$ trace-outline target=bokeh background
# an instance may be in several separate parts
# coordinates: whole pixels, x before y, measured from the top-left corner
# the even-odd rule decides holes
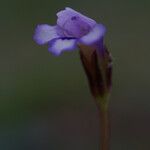
[[[32,38],[36,24],[44,23],[55,24],[56,20],[56,12],[67,6],[79,11],[94,19],[98,22],[105,24],[108,30],[105,41],[107,46],[113,55],[114,66],[113,79],[113,89],[110,102],[110,107],[112,127],[112,131],[111,150],[146,150],[150,149],[150,66],[150,61],[150,0],[144,0],[73,0],[0,0],[0,150],[95,150],[99,150],[99,124],[98,113],[88,87],[87,80],[80,62],[78,51],[68,52],[63,53],[60,57],[54,57],[48,52],[46,46],[43,47],[36,45]]]

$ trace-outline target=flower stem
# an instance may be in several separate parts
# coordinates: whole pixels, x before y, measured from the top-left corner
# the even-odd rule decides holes
[[[101,110],[99,112],[100,122],[100,126],[101,140],[101,150],[109,150],[110,140],[110,129],[109,114],[107,109],[107,111]]]
[[[104,106],[104,103],[97,103],[98,110],[100,123],[100,136],[101,142],[100,140],[101,145],[101,149],[99,150],[109,150],[110,148],[110,123],[109,116],[108,105],[106,102]]]

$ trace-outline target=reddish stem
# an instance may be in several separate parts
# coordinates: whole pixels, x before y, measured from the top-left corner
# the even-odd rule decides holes
[[[109,150],[110,148],[110,127],[109,114],[108,110],[100,109],[99,110],[100,123],[100,127],[101,141],[101,150]]]

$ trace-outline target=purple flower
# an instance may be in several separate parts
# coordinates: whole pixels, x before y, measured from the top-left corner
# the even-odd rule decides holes
[[[97,42],[102,40],[105,34],[106,29],[105,28],[102,24],[98,24],[93,20],[87,17],[72,9],[67,7],[66,9],[59,12],[57,14],[58,19],[57,20],[57,25],[53,26],[46,24],[42,24],[37,26],[35,30],[34,39],[39,45],[48,44],[48,50],[54,54],[59,56],[61,52],[66,50],[67,51],[73,50],[74,49],[79,45],[91,45]]]
[[[106,28],[101,24],[97,24],[94,20],[87,17],[72,9],[67,7],[66,9],[59,12],[57,14],[58,19],[57,20],[57,24],[53,26],[46,24],[42,24],[37,26],[35,30],[34,39],[39,45],[48,44],[48,50],[51,52],[55,55],[60,55],[62,51],[69,51],[74,50],[77,46],[80,50],[80,57],[88,79],[91,92],[94,97],[105,96],[109,93],[110,93],[112,77],[112,61],[111,56],[109,52],[105,46],[103,42],[104,37],[106,30]]]

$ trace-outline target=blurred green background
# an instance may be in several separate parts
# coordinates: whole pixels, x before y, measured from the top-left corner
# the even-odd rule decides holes
[[[36,25],[42,23],[55,24],[56,20],[56,12],[67,6],[79,11],[94,19],[98,22],[101,22],[107,26],[106,44],[113,56],[114,65],[113,80],[113,89],[110,104],[112,131],[111,150],[146,150],[150,149],[150,72],[150,43],[150,1],[146,0],[128,0],[124,1],[118,0],[32,0],[1,0],[0,3],[0,150],[95,150],[99,150],[99,124],[98,113],[88,87],[87,80],[80,62],[78,51],[68,52],[63,53],[60,57],[54,57],[48,52],[46,46],[41,47],[34,42],[32,38],[34,31]]]

